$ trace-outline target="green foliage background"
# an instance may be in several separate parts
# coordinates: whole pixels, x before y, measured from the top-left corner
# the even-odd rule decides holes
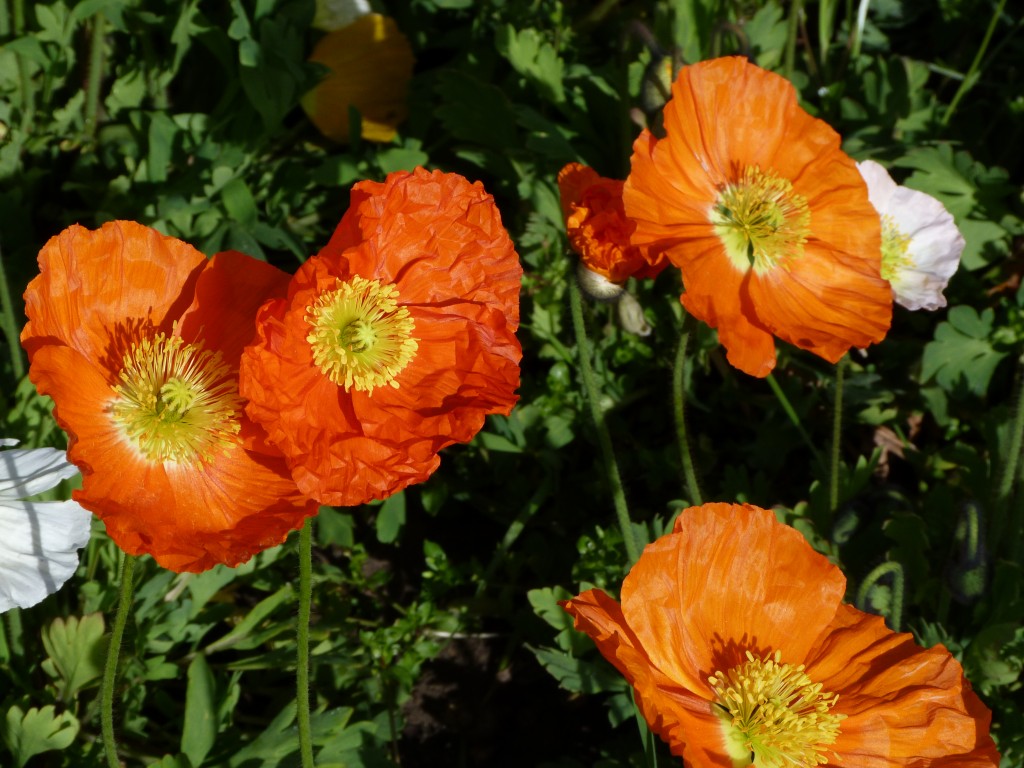
[[[780,344],[777,390],[728,367],[711,330],[698,327],[685,377],[692,446],[706,498],[771,506],[842,567],[850,580],[848,599],[956,655],[994,716],[993,731],[1008,767],[1024,763],[1024,573],[1024,494],[1020,493],[1019,366],[1024,330],[1022,207],[1024,124],[1022,19],[1001,0],[728,1],[414,0],[382,4],[411,41],[417,61],[408,118],[394,143],[338,146],[321,139],[297,105],[320,73],[304,61],[316,39],[313,0],[45,0],[0,2],[0,302],[0,435],[64,448],[64,438],[28,380],[17,339],[23,319],[20,297],[44,242],[70,224],[133,218],[191,243],[206,253],[235,248],[290,270],[325,243],[344,211],[352,182],[421,164],[479,179],[495,197],[524,264],[522,401],[509,418],[493,418],[474,443],[449,449],[432,480],[367,509],[323,510],[317,521],[313,633],[314,739],[321,766],[516,765],[645,765],[626,686],[554,604],[588,584],[617,592],[625,558],[582,389],[566,292],[575,261],[567,250],[555,179],[565,162],[580,161],[622,179],[640,122],[657,125],[666,66],[737,52],[792,79],[806,109],[834,125],[855,159],[876,158],[904,184],[937,196],[954,215],[968,242],[961,268],[947,291],[949,309],[933,313],[897,311],[887,340],[852,359],[847,369],[839,511],[830,513],[827,489],[834,367]],[[126,764],[182,768],[281,768],[298,764],[294,716],[294,540],[240,567],[181,577],[142,561],[115,714]],[[97,686],[116,588],[118,552],[98,524],[75,579],[39,607],[5,614],[0,640],[0,765],[101,766]],[[639,534],[646,541],[663,532],[686,501],[671,415],[671,370],[681,325],[678,274],[631,286],[654,332],[645,338],[626,332],[610,306],[586,307],[602,399]]]

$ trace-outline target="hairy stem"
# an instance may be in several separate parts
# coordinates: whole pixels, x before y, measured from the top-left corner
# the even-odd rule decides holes
[[[2,252],[0,252],[0,306],[3,310],[0,314],[0,328],[7,340],[12,367],[12,371],[16,380],[20,380],[25,375],[25,368],[19,338],[18,321],[16,316]]]
[[[311,610],[312,576],[312,538],[313,518],[309,518],[301,530],[299,540],[299,569],[300,573],[297,639],[297,667],[296,671],[297,693],[297,720],[302,768],[313,768],[314,763],[310,717],[310,670],[309,629]]]
[[[624,491],[610,436],[600,403],[600,394],[591,365],[591,352],[583,315],[581,292],[575,277],[569,279],[570,304],[576,339],[581,375],[598,439],[601,454],[630,565],[638,559],[639,551],[630,518]]]
[[[137,559],[133,555],[124,554],[121,568],[118,606],[111,631],[102,681],[101,698],[101,723],[102,739],[109,768],[120,768],[113,724],[113,699],[120,651],[125,627],[133,600],[134,576]]]
[[[692,317],[687,315],[680,337],[675,358],[673,377],[673,401],[677,438],[682,461],[683,477],[691,505],[699,505],[703,503],[688,439],[685,416],[685,373],[686,351],[693,324]]]
[[[844,374],[848,359],[844,356],[836,363],[835,379],[833,432],[832,437],[829,486],[829,516],[831,520],[839,505],[839,476],[842,421]]]

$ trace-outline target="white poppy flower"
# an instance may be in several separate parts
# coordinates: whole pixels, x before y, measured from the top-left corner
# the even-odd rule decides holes
[[[897,185],[881,165],[871,160],[858,163],[858,168],[867,185],[870,201],[882,218],[882,276],[890,282],[896,302],[910,310],[933,310],[946,306],[946,300],[942,293],[958,266],[965,242],[951,215],[938,200],[922,192]]]
[[[0,582],[0,614],[14,607],[31,607],[62,586],[75,571],[78,564],[78,551],[89,541],[91,514],[74,501],[52,502],[35,502],[22,500],[54,487],[62,480],[74,476],[79,471],[66,460],[64,452],[51,448],[0,450]],[[18,440],[0,439],[0,446],[14,446]]]

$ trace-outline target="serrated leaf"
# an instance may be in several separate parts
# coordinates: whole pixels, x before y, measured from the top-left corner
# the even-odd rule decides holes
[[[989,339],[994,315],[992,309],[986,309],[979,315],[972,307],[958,306],[950,310],[947,321],[939,324],[935,330],[935,340],[926,344],[922,359],[922,383],[934,379],[946,392],[968,391],[978,396],[984,395],[997,365],[1008,353],[994,348]]]
[[[558,682],[560,686],[569,691],[590,694],[606,691],[621,691],[627,684],[624,678],[610,665],[605,662],[593,663],[574,658],[564,651],[550,648],[533,648],[528,646],[539,662]]]
[[[58,618],[42,631],[42,642],[48,657],[42,664],[44,670],[53,677],[60,678],[61,699],[68,700],[80,690],[101,676],[104,662],[106,645],[104,634],[105,627],[103,615],[99,612],[80,617]]]
[[[544,40],[542,36],[536,29],[528,28],[517,32],[511,25],[507,25],[496,32],[496,46],[518,72],[538,87],[542,94],[547,100],[559,103],[565,100],[563,84],[564,71],[563,64],[555,48]]]
[[[33,708],[24,713],[18,706],[13,706],[8,710],[5,720],[0,726],[4,740],[12,754],[18,768],[24,766],[31,757],[47,751],[65,749],[72,744],[79,731],[79,721],[68,711],[57,716],[54,706],[48,705],[41,709]]]

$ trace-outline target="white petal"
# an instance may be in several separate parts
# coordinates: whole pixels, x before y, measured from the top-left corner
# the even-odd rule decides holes
[[[881,214],[886,213],[890,199],[898,187],[883,166],[871,160],[867,160],[856,164],[868,188],[869,200],[875,209]]]
[[[67,461],[64,452],[51,448],[21,449],[0,451],[0,501],[24,498],[40,493],[55,486],[62,480],[72,477],[78,473],[78,469]]]
[[[0,506],[0,573],[0,613],[15,607],[31,607],[62,586],[76,570],[78,563],[78,550],[89,541],[91,514],[74,501],[56,502],[17,502],[1,501]]]
[[[933,310],[946,306],[946,300],[942,293],[958,266],[965,242],[952,216],[938,200],[925,193],[895,184],[883,167],[872,161],[866,161],[857,165],[868,187],[869,198],[881,217],[890,217],[901,234],[911,238],[906,251],[911,264],[901,267],[890,281],[896,302],[911,310]]]

